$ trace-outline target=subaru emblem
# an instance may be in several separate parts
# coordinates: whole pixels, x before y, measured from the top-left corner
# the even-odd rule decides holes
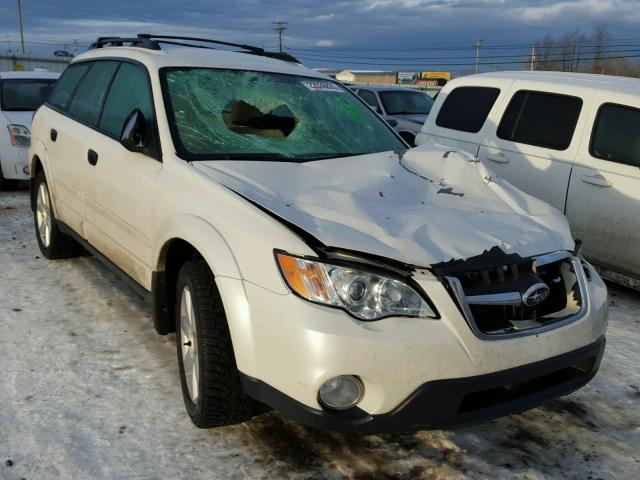
[[[536,283],[527,289],[522,295],[522,301],[526,306],[533,307],[537,306],[545,300],[549,294],[549,288],[546,284],[542,283]]]

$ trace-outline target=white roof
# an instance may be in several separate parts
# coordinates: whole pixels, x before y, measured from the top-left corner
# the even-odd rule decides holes
[[[22,78],[33,79],[57,79],[60,75],[60,73],[53,72],[35,71],[7,71],[3,72],[0,72],[0,78],[5,79],[18,79]]]
[[[518,80],[534,81],[546,84],[564,85],[626,93],[637,95],[640,94],[640,79],[597,74],[548,71],[507,71],[501,72],[482,73],[465,77],[459,77],[459,80],[476,78],[491,81],[500,82]]]
[[[289,74],[326,79],[330,79],[330,77],[296,63],[266,57],[247,53],[222,50],[187,47],[174,48],[170,47],[160,50],[154,50],[137,47],[126,47],[109,47],[93,49],[75,57],[72,63],[88,59],[110,57],[135,59],[143,63],[150,69],[159,69],[165,67],[190,67],[223,68],[242,70],[250,70]]]

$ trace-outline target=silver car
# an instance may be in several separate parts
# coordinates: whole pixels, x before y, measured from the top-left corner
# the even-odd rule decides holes
[[[390,86],[357,85],[353,85],[348,87],[357,94],[389,123],[409,145],[415,146],[415,137],[420,131],[434,102],[433,98],[426,94],[417,90],[407,88]]]

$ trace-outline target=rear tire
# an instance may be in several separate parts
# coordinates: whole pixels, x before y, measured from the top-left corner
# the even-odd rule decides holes
[[[35,197],[34,221],[38,245],[43,256],[48,259],[57,259],[70,258],[82,255],[83,249],[75,240],[61,232],[54,214],[47,182],[44,174],[41,170],[36,176],[34,193]]]
[[[259,412],[258,403],[246,396],[241,385],[226,317],[221,299],[212,274],[206,263],[199,258],[185,262],[178,275],[176,287],[176,339],[181,385],[186,409],[194,424],[200,428],[209,428],[240,423],[249,419]]]

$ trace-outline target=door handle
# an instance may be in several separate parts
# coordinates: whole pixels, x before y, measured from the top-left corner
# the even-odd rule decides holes
[[[55,142],[57,139],[57,131],[55,129],[51,129],[50,132],[50,137],[53,142]]]
[[[612,182],[606,179],[604,176],[600,175],[588,176],[590,175],[582,175],[580,179],[584,182],[602,187],[612,187]]]
[[[487,160],[489,160],[496,163],[506,164],[510,162],[510,159],[505,156],[504,154],[500,153],[496,155],[488,155],[486,156]]]
[[[93,166],[95,166],[97,164],[98,160],[98,153],[91,149],[89,149],[87,155],[88,162]]]

